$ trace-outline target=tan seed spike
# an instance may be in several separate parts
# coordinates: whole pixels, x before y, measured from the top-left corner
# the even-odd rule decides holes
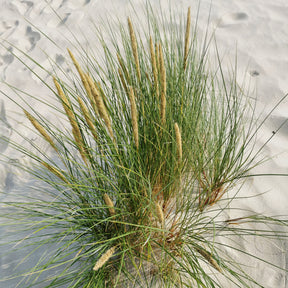
[[[65,177],[58,169],[45,162],[41,161],[41,164],[54,174],[56,176],[64,182],[68,184],[69,184],[68,180]]]
[[[216,269],[218,272],[222,273],[222,269],[220,268],[218,264],[212,256],[211,253],[202,248],[196,248],[196,249],[199,253],[200,254],[210,263],[212,267]]]
[[[62,105],[65,111],[67,116],[68,116],[70,123],[72,118],[74,122],[75,116],[72,111],[69,101],[55,77],[53,77],[53,80],[58,93],[60,100],[61,98],[62,104]],[[73,125],[72,126],[73,128]]]
[[[178,158],[180,162],[182,159],[182,144],[181,133],[179,127],[177,123],[174,124],[176,139],[177,148]]]
[[[152,70],[154,81],[154,85],[156,92],[157,97],[159,97],[159,93],[158,80],[158,72],[156,58],[154,50],[154,47],[151,35],[150,38],[150,54],[151,58]]]
[[[72,127],[72,133],[74,137],[75,141],[77,145],[82,158],[87,165],[87,160],[84,151],[83,147],[84,145],[82,136],[75,116],[72,110],[72,108],[69,102],[69,101],[55,77],[53,77],[53,80],[57,90],[59,96],[62,102],[62,105]]]
[[[129,83],[127,84],[131,84],[131,80],[129,76],[128,72],[126,68],[120,55],[117,53],[117,58],[121,68],[123,72],[127,82]]]
[[[160,65],[159,54],[159,48],[156,42],[155,47],[155,55],[156,61],[157,73],[160,69]]]
[[[98,81],[99,82],[94,82],[94,84],[99,92],[100,92],[100,96],[102,97],[103,101],[105,107],[107,108],[107,99],[102,87],[100,82]]]
[[[105,193],[103,197],[104,199],[105,204],[108,206],[108,209],[111,216],[115,215],[116,211],[115,213],[114,205],[111,199],[108,195],[108,194]]]
[[[156,82],[158,77],[157,76],[158,71],[157,70],[157,66],[155,54],[154,49],[153,40],[152,42],[152,38],[151,35],[149,40],[150,48],[150,53],[151,59],[152,69],[154,80],[154,82]]]
[[[84,73],[85,79],[86,82],[89,87],[90,92],[91,93],[87,95],[90,97],[88,97],[92,107],[96,115],[99,116],[99,112],[94,98],[92,94],[92,93],[89,83],[88,79],[90,76],[86,73]]]
[[[91,77],[88,75],[87,79],[92,92],[92,94],[96,102],[97,108],[99,112],[100,115],[104,121],[107,127],[109,133],[112,138],[114,139],[113,131],[112,128],[111,121],[106,109],[105,105],[101,96]]]
[[[77,147],[82,158],[86,165],[87,165],[87,160],[86,155],[88,155],[88,152],[85,148],[85,146],[79,127],[77,123],[77,129],[72,128],[72,133],[74,137],[75,141],[77,145]],[[86,152],[84,151],[86,150]]]
[[[128,93],[128,89],[123,75],[120,68],[119,67],[118,72],[119,76],[123,87],[126,93],[127,95]]]
[[[99,259],[96,263],[94,267],[93,268],[94,271],[98,271],[113,255],[116,249],[116,246],[113,246],[113,247],[106,251]]]
[[[190,7],[188,8],[187,17],[186,28],[185,39],[184,56],[184,63],[183,67],[185,71],[187,64],[187,60],[189,49],[190,30],[191,22],[191,17],[190,13],[191,11]]]
[[[156,214],[159,221],[163,226],[164,223],[164,214],[162,209],[159,203],[157,201],[156,206]]]
[[[137,43],[135,33],[133,27],[133,26],[129,17],[128,18],[129,33],[130,35],[131,45],[134,58],[136,68],[137,76],[139,82],[141,81],[141,77],[139,61],[137,46]]]
[[[67,49],[69,54],[71,58],[73,63],[77,70],[81,79],[83,85],[85,89],[89,99],[91,100],[92,98],[91,90],[87,81],[87,78],[81,67],[76,59],[72,53],[69,49]]]
[[[166,72],[164,58],[163,53],[162,46],[163,45],[159,44],[159,52],[160,70],[161,84],[162,93],[163,91],[166,97],[167,84],[166,81]]]
[[[160,113],[161,121],[162,125],[164,125],[166,121],[166,92],[167,88],[166,77],[166,72],[163,54],[162,47],[160,43],[159,46],[159,51],[160,71],[161,89],[161,98]]]
[[[49,135],[45,129],[30,113],[25,110],[24,111],[24,112],[26,116],[34,127],[38,130],[38,131],[49,144],[53,147],[56,152],[58,152],[58,150],[55,144],[52,139]]]
[[[137,110],[134,93],[132,87],[130,87],[129,96],[130,103],[131,107],[131,114],[132,122],[133,134],[135,142],[135,144],[138,151],[139,148],[139,142],[138,125],[138,121]]]
[[[79,96],[78,98],[78,102],[80,106],[81,111],[84,116],[86,122],[91,132],[95,139],[98,139],[98,135],[96,133],[96,129],[94,124],[93,124],[91,115],[87,108],[85,104]]]
[[[161,122],[163,126],[166,122],[166,97],[163,91],[161,94],[161,104],[160,106],[161,112],[160,111]]]

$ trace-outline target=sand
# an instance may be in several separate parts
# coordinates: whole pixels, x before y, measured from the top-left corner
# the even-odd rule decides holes
[[[67,55],[65,48],[76,43],[68,32],[66,25],[78,36],[83,46],[87,45],[80,29],[84,30],[88,37],[94,37],[89,31],[90,19],[100,22],[100,18],[116,16],[124,21],[131,11],[128,0],[52,0],[48,1],[40,0],[21,1],[17,0],[0,0],[0,40],[5,47],[0,46],[0,90],[4,93],[0,95],[0,135],[24,145],[28,145],[13,130],[20,131],[34,141],[42,142],[31,133],[27,120],[16,103],[27,107],[24,100],[11,91],[4,82],[30,93],[50,103],[51,93],[35,75],[36,72],[51,84],[51,78],[33,63],[22,56],[20,50],[39,62],[46,69],[51,70],[51,66],[46,54],[62,68],[67,69],[65,62]],[[229,0],[213,0],[209,23],[210,0],[202,0],[199,15],[199,38],[203,37],[207,25],[210,32],[214,31],[220,55],[223,59],[223,67],[233,67],[237,53],[238,82],[250,83],[251,97],[257,98],[257,113],[261,113],[265,116],[288,91],[288,2],[284,0]],[[270,136],[275,135],[262,151],[263,155],[272,159],[255,169],[255,173],[271,173],[288,174],[288,123],[278,131],[278,127],[287,119],[288,103],[287,98],[271,114],[259,132],[257,146],[262,146]],[[243,207],[269,215],[287,215],[288,207],[288,177],[263,177],[251,178],[244,187],[246,195],[267,192],[263,195],[245,202]],[[12,200],[16,193],[31,193],[27,187],[34,181],[30,176],[12,165],[18,161],[27,161],[6,142],[0,140],[0,154],[10,161],[0,164],[0,191],[7,193],[0,196],[0,200]],[[279,248],[279,243],[271,241],[269,244],[259,241],[255,243],[251,240],[244,244],[246,251],[255,251],[268,260],[288,270],[288,258],[285,243]],[[288,287],[288,277],[282,272],[266,264],[256,262],[248,263],[254,276],[265,288]],[[0,278],[7,276],[17,263],[17,259],[11,259],[7,256],[0,258]],[[192,15],[195,20],[197,1],[188,0],[172,1],[172,6],[185,12],[188,6],[192,6]],[[45,105],[29,98],[29,104],[46,117],[53,117]],[[0,283],[0,287],[15,288],[15,282],[11,281],[4,284]],[[138,11],[145,1],[132,1]],[[163,10],[168,10],[168,1],[161,1]],[[0,227],[1,239],[8,229]],[[45,35],[51,37],[56,45],[49,41]],[[13,51],[20,59],[12,55],[8,51]],[[31,70],[23,65],[22,60],[28,65]],[[151,1],[152,5],[157,5],[158,1]],[[8,95],[17,103],[10,100],[4,94]],[[58,13],[62,20],[58,18],[53,9]]]

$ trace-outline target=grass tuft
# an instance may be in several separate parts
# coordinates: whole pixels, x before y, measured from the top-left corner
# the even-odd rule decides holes
[[[241,201],[241,183],[248,178],[252,168],[261,163],[260,153],[262,148],[255,150],[256,135],[263,123],[259,125],[254,117],[254,106],[237,83],[235,74],[231,73],[229,81],[224,75],[219,54],[217,60],[218,66],[215,72],[208,67],[208,46],[197,47],[197,27],[192,27],[190,7],[185,20],[173,14],[165,15],[160,11],[161,18],[147,5],[147,26],[133,25],[129,17],[127,28],[120,23],[116,27],[108,26],[106,31],[96,30],[102,53],[86,53],[84,47],[78,47],[79,59],[85,59],[85,66],[67,49],[73,67],[71,81],[60,80],[55,74],[53,78],[55,87],[49,87],[54,93],[62,110],[56,105],[52,107],[68,124],[60,127],[44,118],[30,106],[31,112],[23,111],[36,130],[53,149],[54,154],[49,158],[43,149],[30,140],[37,153],[14,142],[14,147],[32,160],[35,166],[20,166],[38,179],[41,192],[16,203],[6,202],[10,212],[0,216],[9,218],[9,227],[18,227],[20,218],[27,236],[17,242],[16,247],[29,248],[26,259],[48,247],[34,266],[20,274],[20,284],[31,287],[168,287],[264,287],[249,275],[249,269],[239,262],[239,255],[248,263],[252,259],[268,265],[277,266],[258,255],[244,250],[237,244],[252,237],[264,239],[286,239],[287,220],[259,215],[237,208],[233,203]],[[19,279],[19,273],[14,273],[9,279]],[[169,33],[163,33],[168,22],[170,28]],[[235,212],[239,215],[229,218],[230,214]]]

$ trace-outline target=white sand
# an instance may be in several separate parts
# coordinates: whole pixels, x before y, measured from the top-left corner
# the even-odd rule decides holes
[[[209,29],[216,29],[217,44],[221,55],[225,55],[224,66],[233,64],[237,49],[238,61],[238,73],[239,81],[245,78],[257,92],[253,96],[257,95],[258,111],[264,111],[264,116],[288,91],[288,0],[214,0],[212,4]],[[50,65],[42,49],[59,64],[65,67],[64,59],[67,55],[65,48],[70,46],[63,35],[69,38],[74,43],[64,25],[59,20],[51,8],[56,10],[70,29],[78,33],[82,45],[86,45],[77,27],[84,29],[90,25],[89,16],[97,22],[101,16],[116,15],[123,20],[129,13],[129,0],[49,0],[50,6],[43,0],[0,0],[0,40],[4,39],[12,43],[5,45],[19,56],[17,49],[12,47],[14,45],[28,54],[46,68],[50,70]],[[251,195],[256,193],[269,192],[256,199],[246,200],[243,206],[268,215],[288,215],[288,177],[256,177],[244,186],[244,193]],[[0,45],[0,90],[10,95],[17,102],[24,104],[1,81],[5,81],[42,99],[49,99],[51,94],[29,70]],[[256,169],[257,173],[288,173],[288,125],[286,123],[263,150],[263,155],[274,158]],[[4,96],[0,94],[0,136],[10,137],[26,145],[10,128],[17,129],[29,137],[32,133],[22,124],[29,124],[18,107]],[[23,194],[31,192],[24,190],[31,181],[30,177],[7,163],[0,163],[0,190],[12,195],[16,191]],[[281,288],[288,287],[288,277],[282,272],[268,265],[256,262],[246,263],[251,266],[251,273],[266,288]],[[253,239],[243,245],[247,251],[252,251],[277,265],[288,269],[285,246],[278,247],[279,243],[275,241],[268,244],[261,241],[254,243]],[[285,100],[272,114],[261,129],[257,145],[261,146],[288,116],[288,100]],[[210,0],[202,0],[199,25],[200,37],[207,26],[207,20],[210,4]],[[18,160],[25,161],[8,145],[0,140],[0,152],[13,161]],[[190,5],[195,16],[198,1],[189,0],[172,0],[173,5],[186,13],[186,8]],[[2,257],[0,261],[0,277],[7,276],[17,261],[10,263],[9,257]],[[52,117],[44,106],[30,99],[29,104],[48,117]],[[30,62],[29,66],[51,83],[51,79]],[[37,28],[54,40],[62,50],[55,46],[39,32]],[[137,11],[144,1],[133,1]],[[162,0],[163,10],[168,9],[167,1]],[[0,287],[14,288],[15,283],[11,283]],[[10,196],[0,196],[0,200],[5,199]],[[0,227],[1,237],[5,230]],[[159,1],[150,0],[154,3]]]

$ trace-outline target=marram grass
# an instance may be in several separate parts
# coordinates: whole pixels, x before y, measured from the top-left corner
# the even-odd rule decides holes
[[[24,111],[35,130],[56,151],[50,160],[39,147],[37,154],[15,144],[16,148],[33,159],[35,166],[23,168],[47,185],[43,187],[44,197],[28,199],[21,203],[5,203],[15,211],[7,214],[11,225],[20,223],[17,219],[23,217],[27,230],[28,247],[34,247],[28,258],[46,246],[53,252],[43,255],[32,269],[23,272],[19,287],[228,287],[265,287],[250,276],[246,267],[233,258],[234,253],[242,255],[243,259],[256,259],[264,265],[273,265],[253,254],[241,250],[237,244],[238,239],[253,237],[266,237],[270,239],[282,239],[286,237],[287,221],[247,213],[239,209],[237,219],[223,220],[237,195],[234,191],[237,185],[258,162],[259,151],[254,151],[255,135],[259,128],[253,120],[248,120],[242,111],[254,111],[243,92],[238,86],[233,73],[229,83],[224,80],[220,59],[217,72],[209,70],[207,63],[207,47],[197,48],[195,27],[191,24],[190,7],[185,20],[181,19],[179,27],[173,26],[168,34],[162,35],[163,24],[158,21],[151,8],[147,8],[148,29],[141,32],[129,17],[127,28],[119,24],[119,39],[112,33],[110,45],[104,41],[100,30],[97,31],[104,53],[104,62],[89,54],[80,55],[71,48],[68,53],[74,66],[74,82],[68,83],[53,74],[54,87],[50,87],[57,97],[69,130],[58,128],[31,108],[31,112]],[[259,230],[250,228],[257,224],[267,224]],[[85,66],[77,60],[85,57]],[[20,277],[11,273],[11,279]],[[172,22],[175,15],[169,15]],[[271,230],[268,224],[276,228]]]

